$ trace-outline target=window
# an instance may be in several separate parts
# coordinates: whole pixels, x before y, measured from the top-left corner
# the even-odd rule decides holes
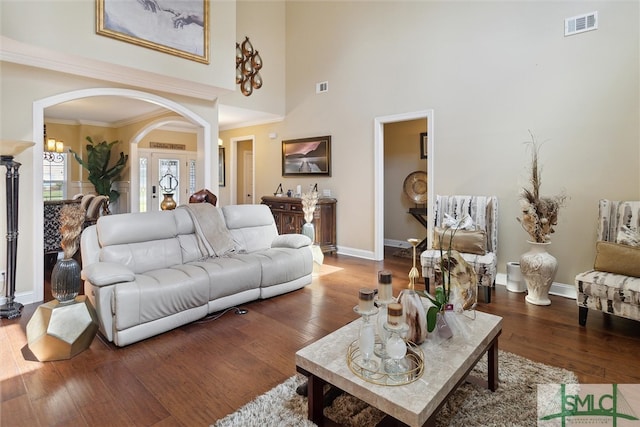
[[[139,192],[139,212],[147,212],[147,204],[148,190],[147,186],[148,176],[148,172],[147,168],[148,160],[146,157],[140,157],[139,162],[139,181],[140,185]]]
[[[196,160],[194,159],[189,159],[188,164],[189,183],[189,187],[188,194],[191,195],[195,193],[196,191]]]
[[[67,190],[66,186],[67,178],[67,153],[57,153],[45,152],[43,158],[43,200],[63,200],[67,199]]]

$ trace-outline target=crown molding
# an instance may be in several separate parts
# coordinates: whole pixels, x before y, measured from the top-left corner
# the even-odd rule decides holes
[[[160,91],[210,101],[217,99],[221,95],[232,92],[231,90],[168,76],[110,63],[62,53],[41,47],[20,42],[5,36],[0,36],[0,61],[8,62],[80,76],[92,78],[155,91]]]

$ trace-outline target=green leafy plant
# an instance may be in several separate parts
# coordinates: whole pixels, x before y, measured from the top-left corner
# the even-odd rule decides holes
[[[114,145],[119,142],[117,140],[110,143],[103,141],[97,144],[88,135],[85,139],[91,143],[86,145],[87,157],[87,161],[84,161],[77,153],[70,149],[70,151],[81,166],[89,172],[88,179],[94,186],[97,194],[108,196],[110,202],[115,202],[119,197],[120,193],[112,188],[112,184],[120,178],[120,174],[126,165],[129,156],[121,152],[118,160],[114,165],[109,166],[111,155],[111,150]]]

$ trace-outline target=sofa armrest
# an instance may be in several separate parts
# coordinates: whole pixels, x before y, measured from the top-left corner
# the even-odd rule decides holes
[[[307,246],[311,246],[312,242],[308,236],[300,234],[285,234],[276,236],[271,245],[272,248],[289,248],[296,249]]]
[[[131,282],[135,280],[135,274],[127,267],[121,264],[109,262],[98,262],[89,265],[81,271],[82,279],[88,281],[95,286],[101,287],[123,282]]]

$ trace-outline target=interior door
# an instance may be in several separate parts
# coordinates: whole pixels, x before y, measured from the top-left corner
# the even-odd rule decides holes
[[[243,192],[244,198],[242,203],[247,204],[253,204],[254,202],[253,196],[254,192],[253,183],[253,152],[249,151],[245,151],[243,157],[244,163],[243,172]]]

